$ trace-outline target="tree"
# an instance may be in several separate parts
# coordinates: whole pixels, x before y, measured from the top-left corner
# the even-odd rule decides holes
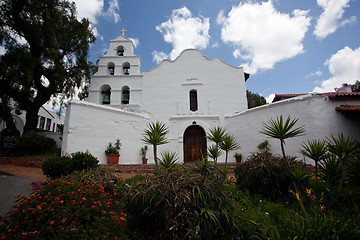
[[[229,150],[230,151],[236,150],[240,148],[239,144],[237,143],[235,138],[234,137],[234,136],[228,134],[223,137],[223,141],[220,144],[220,148],[226,153],[225,158],[225,164],[227,164]]]
[[[223,139],[226,134],[226,130],[219,126],[215,127],[210,129],[208,134],[207,134],[206,138],[214,142],[215,144],[215,150],[213,151],[218,152],[219,150],[219,145],[223,140]],[[215,162],[217,162],[217,155],[214,159]]]
[[[0,6],[0,45],[5,46],[6,52],[0,58],[0,96],[10,98],[15,101],[20,109],[26,110],[26,121],[24,132],[36,129],[39,108],[49,100],[51,96],[61,95],[63,99],[74,95],[76,87],[85,86],[85,90],[90,78],[91,65],[87,60],[89,46],[95,39],[87,19],[77,20],[75,4],[61,0],[3,0]]]
[[[352,92],[360,92],[360,81],[358,80],[352,85],[351,86]]]
[[[157,170],[158,168],[157,147],[159,145],[165,144],[169,142],[168,141],[166,137],[169,131],[165,124],[164,124],[160,122],[153,123],[155,122],[152,122],[147,125],[147,129],[144,131],[142,140],[144,143],[153,145],[154,159],[156,166]]]
[[[248,109],[263,105],[267,104],[266,103],[266,99],[262,96],[256,93],[253,93],[247,90],[246,92],[248,105]]]

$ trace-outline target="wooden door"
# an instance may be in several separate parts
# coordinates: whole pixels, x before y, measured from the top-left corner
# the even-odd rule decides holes
[[[206,136],[205,132],[202,127],[195,125],[189,127],[185,130],[183,138],[184,154],[184,162],[191,162],[202,159],[202,156],[205,156],[207,150],[206,143]]]

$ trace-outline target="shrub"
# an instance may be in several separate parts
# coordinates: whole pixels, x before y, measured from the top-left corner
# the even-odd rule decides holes
[[[237,165],[234,171],[237,182],[236,182],[240,189],[247,190],[252,194],[260,194],[266,197],[274,199],[287,195],[291,184],[291,178],[288,172],[288,168],[282,159],[277,157],[274,157],[267,155],[266,156],[260,153],[253,153],[245,162]]]
[[[56,143],[53,139],[40,135],[33,131],[29,131],[31,132],[26,133],[18,139],[16,147],[19,155],[32,155],[42,153],[56,148]]]
[[[43,189],[34,191],[27,197],[19,197],[17,203],[12,211],[3,219],[4,223],[0,228],[0,239],[97,239],[101,238],[126,239],[125,230],[126,214],[119,209],[119,201],[116,200],[116,195],[112,194],[106,192],[101,184],[95,184],[91,181],[81,182],[75,182],[70,179],[65,180],[61,179],[57,179],[46,184]]]
[[[92,155],[87,151],[85,152],[78,152],[74,153],[71,155],[72,161],[72,170],[75,171],[80,171],[97,167],[97,166],[99,162],[97,158]]]
[[[75,171],[80,171],[89,169],[97,167],[98,163],[97,158],[93,156],[88,152],[78,152],[73,154],[69,157],[64,156],[62,157],[53,157],[48,159],[43,162],[42,166],[42,170],[45,175],[50,178],[53,179],[68,175]]]
[[[211,170],[211,174],[206,175],[202,175],[200,170],[196,170],[182,168],[178,168],[173,171],[159,171],[156,176],[148,176],[145,180],[127,187],[125,194],[127,202],[127,208],[131,217],[131,225],[139,231],[138,239],[144,236],[148,239],[156,236],[156,239],[229,239],[233,231],[235,220],[232,215],[232,201],[224,191],[227,185],[225,179],[219,170]]]
[[[62,156],[59,156],[55,157],[49,158],[44,161],[42,165],[42,170],[44,174],[45,175],[49,178],[54,179],[70,174],[72,171],[72,162],[70,157]]]

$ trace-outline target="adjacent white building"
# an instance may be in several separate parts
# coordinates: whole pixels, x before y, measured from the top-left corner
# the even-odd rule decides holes
[[[246,88],[245,83],[249,75],[245,73],[242,67],[234,67],[217,58],[209,59],[196,49],[185,49],[174,61],[164,60],[156,67],[148,71],[141,72],[141,61],[139,56],[134,55],[133,42],[122,35],[110,41],[109,51],[99,59],[97,72],[92,76],[89,97],[84,101],[72,100],[67,108],[62,149],[63,154],[89,150],[91,154],[99,158],[100,163],[106,163],[105,148],[109,142],[114,142],[117,138],[121,139],[120,164],[141,163],[140,150],[145,144],[140,140],[148,123],[158,121],[165,123],[169,127],[168,144],[159,146],[159,151],[172,150],[178,153],[180,162],[188,162],[198,160],[212,143],[204,138],[211,127],[223,126],[234,136],[242,147],[240,151],[246,156],[251,152],[256,151],[256,146],[267,138],[259,133],[263,124],[268,118],[280,115],[298,117],[301,125],[311,126],[309,134],[295,140],[293,144],[287,144],[287,153],[298,155],[299,143],[309,138],[328,136],[340,132],[360,136],[359,125],[359,118],[348,119],[345,115],[334,108],[350,101],[352,105],[359,104],[360,95],[354,94],[353,98],[342,98],[335,100],[325,95],[307,95],[298,98],[247,110]],[[273,152],[279,152],[276,141],[271,141]],[[151,147],[148,153],[149,162],[153,163]],[[224,162],[224,156],[218,160]],[[230,157],[229,161],[236,161]]]

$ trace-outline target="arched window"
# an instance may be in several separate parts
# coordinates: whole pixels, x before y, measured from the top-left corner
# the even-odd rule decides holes
[[[110,104],[111,90],[110,86],[108,85],[103,85],[101,88],[101,99],[102,104]]]
[[[122,89],[121,103],[124,104],[129,104],[130,98],[130,90],[128,86],[124,86]]]
[[[119,46],[117,49],[117,52],[118,56],[124,56],[124,47],[123,46]]]
[[[197,111],[198,109],[197,95],[197,91],[195,90],[191,90],[189,94],[190,102],[190,111]]]
[[[123,71],[124,75],[129,75],[130,73],[130,63],[126,62],[123,64]]]
[[[111,62],[108,64],[109,75],[114,75],[115,71],[115,64]]]

